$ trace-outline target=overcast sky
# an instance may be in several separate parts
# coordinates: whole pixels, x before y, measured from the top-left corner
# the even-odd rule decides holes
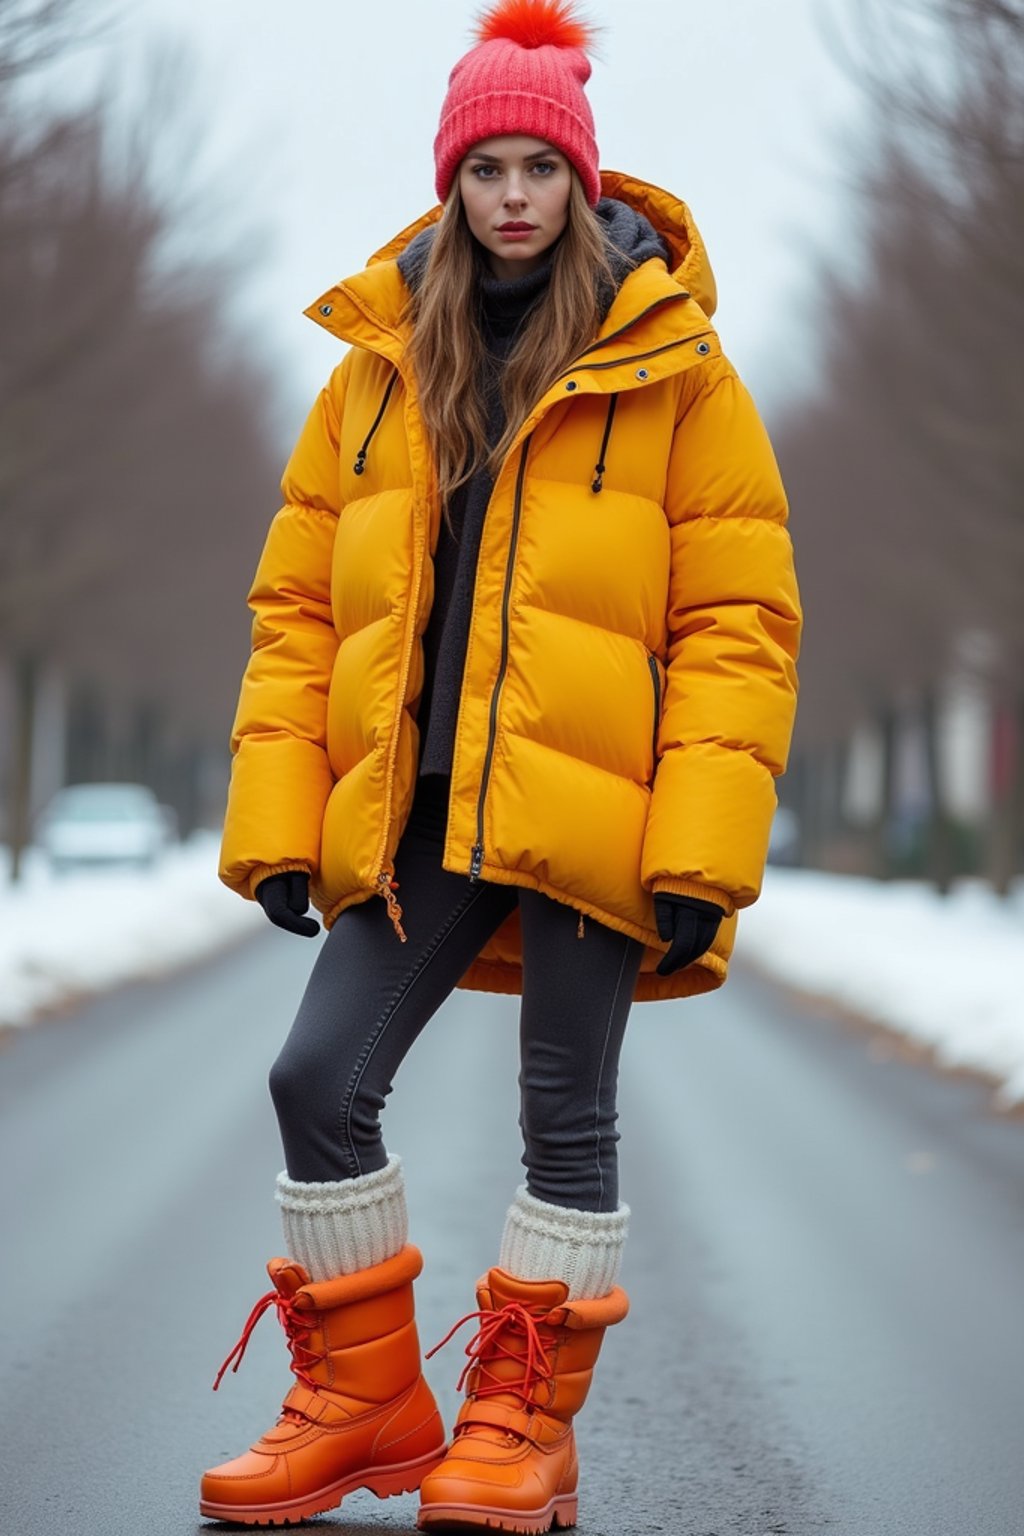
[[[361,268],[371,253],[434,203],[432,142],[450,67],[469,45],[474,6],[463,0],[385,0],[361,6],[318,0],[133,0],[104,51],[131,78],[153,38],[181,39],[194,51],[194,109],[202,123],[198,175],[216,174],[230,201],[249,225],[247,271],[238,302],[278,358],[287,410],[300,415],[340,355],[338,343],[300,313],[330,283]],[[602,166],[629,172],[667,188],[689,204],[704,236],[719,284],[718,326],[727,350],[767,412],[806,377],[815,342],[808,281],[817,252],[841,252],[846,204],[843,147],[859,130],[861,104],[823,37],[820,17],[841,14],[845,0],[719,0],[699,5],[683,0],[590,0],[588,14],[607,28],[588,91],[594,111]]]

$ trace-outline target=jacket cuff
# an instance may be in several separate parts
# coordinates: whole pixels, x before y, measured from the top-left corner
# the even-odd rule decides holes
[[[726,918],[731,917],[736,910],[735,903],[728,893],[721,889],[704,885],[690,880],[666,876],[660,876],[651,881],[650,888],[652,896],[660,892],[690,897],[712,902],[722,908]]]
[[[263,880],[275,875],[290,872],[299,872],[311,875],[310,866],[304,861],[284,861],[273,865],[259,865],[254,868],[249,877],[248,886],[250,899],[256,899],[256,888]]]

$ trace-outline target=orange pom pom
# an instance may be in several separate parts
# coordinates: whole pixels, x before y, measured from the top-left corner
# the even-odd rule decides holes
[[[596,29],[582,20],[576,13],[572,0],[502,0],[480,18],[476,34],[480,42],[507,38],[529,49],[549,45],[587,50],[594,42]]]

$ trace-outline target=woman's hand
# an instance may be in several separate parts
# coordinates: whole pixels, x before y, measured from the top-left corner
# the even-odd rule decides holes
[[[271,922],[280,927],[301,936],[314,937],[321,931],[317,921],[304,915],[309,907],[309,875],[301,871],[291,871],[270,876],[260,882],[256,888],[256,897]]]
[[[701,899],[659,892],[655,897],[655,910],[659,936],[672,945],[655,969],[659,975],[667,975],[690,964],[708,951],[713,942],[724,914],[724,910],[715,903]]]

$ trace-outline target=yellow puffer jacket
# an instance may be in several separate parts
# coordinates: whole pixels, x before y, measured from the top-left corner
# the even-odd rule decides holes
[[[586,915],[646,944],[634,1001],[676,998],[721,986],[735,937],[735,911],[758,898],[775,800],[774,779],[785,767],[794,716],[800,613],[782,483],[762,422],[710,326],[716,295],[703,244],[685,204],[643,181],[606,171],[602,188],[645,214],[673,248],[674,270],[654,258],[627,275],[595,340],[537,402],[501,467],[483,526],[452,768],[444,869],[548,893]],[[250,594],[254,638],[230,742],[234,756],[219,875],[245,897],[270,873],[304,869],[328,928],[346,907],[375,896],[387,899],[399,943],[402,913],[389,882],[415,788],[423,653],[441,511],[399,315],[408,292],[394,258],[441,210],[436,207],[377,253],[365,270],[328,291],[306,312],[350,347],[314,406],[283,476],[284,505],[273,521]],[[654,970],[668,946],[658,937],[653,897],[660,890],[717,900],[728,911],[713,948],[699,962],[665,977]],[[519,911],[512,912],[461,979],[462,989],[522,992]]]

